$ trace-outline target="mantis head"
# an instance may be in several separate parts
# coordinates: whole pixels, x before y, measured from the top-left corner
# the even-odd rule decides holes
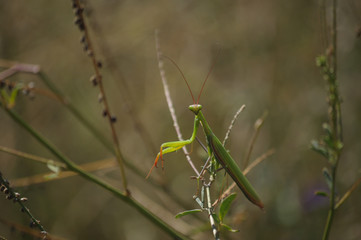
[[[189,106],[189,109],[196,115],[198,115],[199,111],[202,109],[202,105],[198,104],[193,104]]]

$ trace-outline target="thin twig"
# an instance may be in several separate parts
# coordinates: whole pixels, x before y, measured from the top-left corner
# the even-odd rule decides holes
[[[219,233],[215,223],[215,221],[213,217],[212,204],[211,205],[210,188],[209,190],[210,186],[208,185],[205,186],[206,191],[207,203],[207,208],[209,220],[212,228],[212,232],[215,240],[219,240]]]
[[[64,179],[70,177],[79,175],[79,174],[73,171],[61,171],[55,176],[57,177],[48,178],[44,177],[46,176],[53,173],[54,172],[48,172],[28,177],[20,178],[11,180],[12,184],[12,186],[17,187],[23,187],[41,183]],[[100,171],[112,168],[114,168],[117,166],[117,162],[115,158],[108,158],[110,159],[105,159],[87,163],[78,166],[85,171],[90,172]]]
[[[245,168],[248,166],[251,154],[252,154],[254,146],[260,131],[266,118],[268,114],[267,110],[266,112],[264,112],[262,116],[258,119],[256,121],[254,125],[254,131],[253,136],[252,136],[250,141],[248,150],[243,164],[243,168]]]
[[[0,223],[1,223],[10,227],[12,231],[14,230],[19,232],[23,234],[29,235],[35,237],[37,237],[37,239],[41,239],[45,236],[42,233],[36,230],[26,226],[7,220],[0,218]],[[67,240],[66,238],[58,237],[60,236],[55,236],[52,234],[47,234],[46,236],[46,240]],[[0,240],[6,239],[0,236]],[[22,238],[26,238],[25,236]]]
[[[354,183],[351,187],[342,197],[336,204],[335,207],[335,209],[338,209],[345,201],[358,186],[359,184],[360,186],[361,181],[361,177],[359,177]]]
[[[87,53],[91,60],[95,74],[95,79],[92,80],[93,85],[98,85],[99,87],[100,93],[102,97],[102,102],[104,107],[103,114],[107,117],[111,130],[114,146],[116,158],[118,162],[120,168],[123,187],[126,195],[130,195],[130,192],[127,186],[127,181],[125,173],[124,164],[124,160],[123,155],[120,150],[118,137],[115,129],[115,125],[116,119],[111,113],[104,87],[103,82],[102,76],[100,72],[100,66],[99,62],[96,57],[95,53],[86,23],[85,22],[84,13],[83,15],[84,8],[80,2],[80,0],[73,0],[73,7],[76,18],[75,23],[83,34],[84,41],[82,42]]]
[[[244,105],[242,105],[239,109],[234,116],[228,129],[225,137],[223,141],[223,146],[225,146],[226,142],[228,139],[231,131],[240,113],[244,110],[246,106]]]
[[[161,52],[158,34],[158,30],[156,30],[155,33],[156,48],[158,60],[158,65],[160,72],[161,77],[165,95],[169,110],[173,121],[173,125],[177,134],[179,141],[183,141],[182,133],[181,133],[177,118],[171,97],[165,73],[163,66],[164,66],[164,63],[161,57],[162,56],[162,52]],[[188,162],[197,176],[199,176],[199,172],[198,171],[194,165],[189,155],[189,153],[185,145],[182,149],[185,155]]]
[[[23,152],[13,149],[2,146],[0,146],[0,151],[8,153],[13,155],[16,156],[31,160],[37,162],[47,165],[46,164],[52,163],[50,164],[57,166],[64,168],[66,168],[66,165],[60,162],[54,161],[54,160],[41,157]]]
[[[6,195],[6,199],[11,200],[15,203],[18,203],[21,207],[21,211],[25,213],[30,217],[32,226],[36,226],[41,232],[43,236],[44,236],[48,235],[44,228],[40,223],[40,221],[36,219],[30,211],[24,204],[25,201],[27,201],[27,198],[23,197],[11,187],[10,188],[10,183],[4,178],[1,172],[0,173],[0,190]]]
[[[106,59],[106,65],[112,78],[115,85],[118,86],[118,90],[120,93],[121,100],[123,108],[127,113],[132,120],[133,125],[135,130],[139,135],[143,141],[145,146],[151,154],[156,154],[158,149],[156,148],[149,132],[139,117],[138,112],[136,108],[133,103],[134,102],[126,80],[122,74],[118,63],[114,60],[113,51],[109,48],[109,44],[106,43],[106,39],[104,37],[98,38],[105,35],[102,30],[101,26],[99,26],[97,19],[95,16],[96,11],[91,7],[91,17],[88,17],[89,23],[90,26],[95,33],[95,39],[97,40],[99,48],[102,53]],[[87,8],[89,8],[90,2],[87,2]]]

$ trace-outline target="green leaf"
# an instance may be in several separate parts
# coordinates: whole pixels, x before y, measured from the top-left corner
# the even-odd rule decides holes
[[[317,196],[325,197],[329,197],[328,193],[327,193],[323,191],[316,191],[315,194]]]
[[[232,193],[223,200],[220,206],[219,215],[220,221],[223,222],[224,217],[228,212],[230,208],[231,204],[234,200],[236,197],[236,193]]]
[[[216,223],[220,224],[220,220],[218,216],[219,215],[217,215],[213,213],[212,216],[214,219]]]
[[[9,97],[10,98],[6,91],[3,89],[2,88],[0,92],[2,97],[6,103],[6,106],[9,101]]]
[[[16,84],[16,85],[12,91],[11,92],[10,96],[8,100],[8,107],[11,108],[15,106],[15,103],[17,95],[19,91],[22,87],[22,84],[18,83],[20,84]]]
[[[188,210],[178,213],[175,217],[175,218],[179,218],[187,215],[196,213],[201,212],[203,211],[200,209],[191,209],[193,210]]]
[[[228,225],[222,223],[221,226],[228,230],[228,231],[233,232],[239,232],[239,230],[235,229],[234,229]]]

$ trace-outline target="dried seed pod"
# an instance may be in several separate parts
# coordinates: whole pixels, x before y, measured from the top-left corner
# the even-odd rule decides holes
[[[24,197],[20,198],[21,203],[22,202],[25,202],[29,200],[27,199],[29,198]]]
[[[99,68],[103,68],[101,67],[103,66],[101,61],[98,61],[97,63],[97,67]]]
[[[105,117],[108,115],[108,112],[105,108],[102,113],[102,116]]]
[[[37,224],[33,221],[31,221],[29,225],[30,228],[34,228],[36,225]]]
[[[90,81],[93,85],[93,86],[97,86],[98,82],[96,75],[92,75],[94,76],[91,76]]]
[[[84,9],[81,7],[77,8],[74,9],[74,13],[77,17],[78,16],[82,13]]]
[[[85,43],[86,42],[86,38],[85,35],[83,35],[80,40],[81,43]]]
[[[78,6],[74,0],[72,2],[72,8],[77,8]]]
[[[83,23],[82,19],[79,17],[75,17],[74,20],[74,24],[77,25],[81,25],[79,24]]]
[[[99,93],[98,97],[98,101],[100,104],[103,100],[103,94],[101,93]]]
[[[80,31],[84,31],[85,29],[85,25],[83,21],[79,24],[78,25]]]
[[[93,51],[89,49],[86,51],[86,52],[89,57],[93,57],[94,55]]]
[[[117,119],[115,116],[111,116],[111,122],[114,123],[118,120]]]
[[[84,43],[83,48],[84,51],[87,52],[89,48],[88,44],[86,43]]]

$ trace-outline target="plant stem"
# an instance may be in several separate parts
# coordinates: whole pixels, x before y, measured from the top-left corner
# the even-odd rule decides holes
[[[333,15],[332,20],[332,32],[331,30],[332,42],[330,59],[331,69],[331,73],[328,78],[329,90],[329,120],[332,132],[332,137],[333,147],[334,153],[330,155],[329,160],[331,164],[332,177],[332,181],[330,197],[330,201],[328,215],[323,235],[323,240],[328,240],[333,221],[336,209],[335,206],[336,200],[336,179],[337,169],[342,149],[342,132],[341,109],[341,103],[338,91],[337,74],[337,0],[333,0],[332,5],[332,11]]]
[[[207,201],[207,207],[208,215],[212,229],[212,230],[214,237],[215,240],[220,240],[219,233],[215,224],[215,221],[212,214],[213,214],[212,209],[211,199],[210,194],[210,185],[206,185],[205,187],[206,191]]]
[[[98,185],[112,193],[117,197],[140,212],[144,216],[170,235],[176,239],[189,239],[189,238],[176,230],[169,225],[158,217],[152,213],[133,198],[129,195],[120,191],[114,187],[103,181],[94,175],[84,171],[62,153],[45,138],[41,135],[29,125],[17,114],[11,110],[3,106],[5,110],[14,121],[24,128],[35,138],[42,144],[60,160],[65,163],[69,170],[76,172],[84,178]]]
[[[325,240],[329,239],[329,235],[333,221],[335,210],[335,188],[336,170],[337,167],[335,165],[332,169],[332,186],[330,196],[330,207],[328,213],[328,215],[324,231],[322,239]]]
[[[122,182],[124,190],[126,195],[130,195],[130,192],[127,186],[127,179],[125,174],[124,163],[124,158],[120,150],[118,137],[115,128],[114,124],[116,121],[116,119],[111,113],[105,90],[103,83],[103,79],[100,70],[100,66],[97,60],[93,46],[85,20],[83,13],[84,9],[80,1],[81,0],[73,0],[73,9],[75,9],[76,20],[77,19],[75,24],[79,24],[79,28],[82,33],[83,31],[83,36],[84,40],[83,43],[88,55],[90,58],[95,74],[95,78],[92,82],[94,86],[97,85],[99,86],[100,93],[102,97],[102,101],[104,109],[103,112],[104,116],[107,117],[111,131],[113,141],[113,145],[116,158],[118,162],[121,174]]]

